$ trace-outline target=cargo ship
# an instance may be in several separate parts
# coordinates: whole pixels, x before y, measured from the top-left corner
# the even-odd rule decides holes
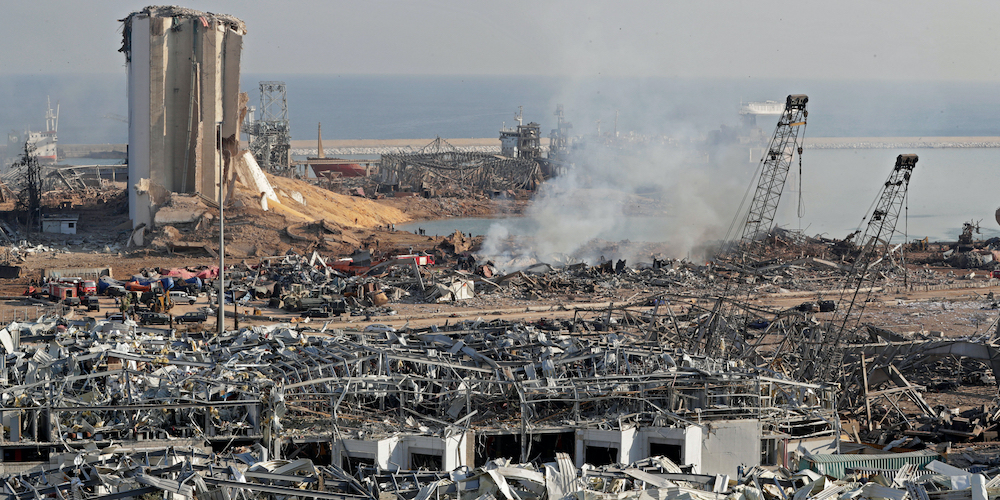
[[[24,151],[25,141],[35,148],[35,155],[40,164],[55,164],[57,160],[57,137],[59,104],[54,112],[49,101],[47,105],[46,118],[46,130],[38,132],[26,131],[22,134],[12,131],[8,135],[7,155],[12,158],[18,157]]]
[[[329,177],[338,175],[342,177],[362,177],[370,175],[370,162],[360,162],[353,160],[325,157],[322,143],[321,124],[318,124],[318,145],[316,157],[308,157],[304,163],[310,166],[317,177]],[[364,166],[360,163],[367,163]]]

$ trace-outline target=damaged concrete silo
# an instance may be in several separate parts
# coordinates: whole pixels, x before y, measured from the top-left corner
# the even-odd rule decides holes
[[[133,226],[150,225],[153,214],[167,192],[196,193],[213,200],[218,197],[220,166],[227,164],[237,149],[240,120],[239,84],[242,41],[246,28],[242,21],[232,16],[209,13],[173,6],[149,6],[123,19],[123,51],[126,57],[129,111],[129,208]]]

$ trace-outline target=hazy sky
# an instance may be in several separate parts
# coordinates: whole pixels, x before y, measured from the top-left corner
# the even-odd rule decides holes
[[[1000,81],[1000,32],[1000,1],[857,0],[661,1],[498,1],[261,1],[209,0],[181,3],[185,7],[234,15],[247,23],[243,69],[244,73],[398,74],[472,74],[664,76],[750,78],[895,79]],[[141,1],[0,0],[4,15],[0,35],[0,71],[9,74],[123,72],[119,19],[149,4]]]

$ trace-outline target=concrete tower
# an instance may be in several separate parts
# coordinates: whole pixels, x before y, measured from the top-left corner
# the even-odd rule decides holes
[[[122,20],[124,37],[121,51],[126,55],[129,114],[129,208],[133,226],[150,225],[157,206],[165,201],[167,192],[200,194],[211,200],[217,200],[220,178],[232,176],[229,162],[236,154],[238,146],[240,98],[239,86],[242,39],[247,29],[242,21],[232,16],[208,13],[172,6],[151,6],[131,14]]]

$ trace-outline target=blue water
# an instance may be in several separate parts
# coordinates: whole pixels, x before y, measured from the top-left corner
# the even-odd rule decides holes
[[[617,111],[617,131],[649,135],[700,136],[723,125],[736,126],[740,101],[781,100],[790,92],[810,95],[808,136],[1000,136],[1000,94],[989,84],[955,82],[692,79],[595,77],[579,79],[527,76],[387,76],[243,74],[241,88],[249,94],[251,104],[260,107],[259,80],[284,80],[287,86],[288,112],[293,139],[314,140],[316,123],[322,121],[325,139],[456,138],[495,137],[502,124],[512,125],[519,106],[523,106],[523,120],[539,122],[545,136],[555,125],[554,111],[557,104],[563,104],[574,135],[594,134],[599,124],[604,133],[614,128]],[[61,105],[59,131],[60,143],[126,143],[127,124],[104,117],[109,114],[128,115],[124,71],[118,74],[44,75],[0,75],[0,129],[43,128],[46,96]],[[769,132],[773,124],[762,125]]]

